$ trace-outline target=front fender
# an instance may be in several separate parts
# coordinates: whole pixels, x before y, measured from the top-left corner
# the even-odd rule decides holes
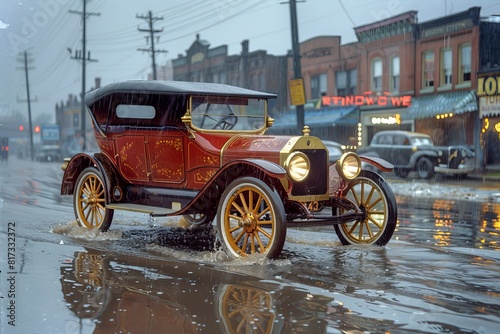
[[[363,162],[368,163],[374,166],[379,170],[385,172],[389,172],[393,171],[394,167],[392,164],[385,160],[381,158],[373,156],[359,156],[360,160]]]
[[[283,199],[287,196],[285,188],[280,181],[286,177],[286,170],[281,166],[272,162],[260,159],[238,159],[230,162],[222,166],[212,178],[210,182],[205,185],[187,207],[179,213],[186,214],[199,212],[201,208],[216,208],[223,192],[232,181],[245,176],[251,176],[262,180],[277,190]]]

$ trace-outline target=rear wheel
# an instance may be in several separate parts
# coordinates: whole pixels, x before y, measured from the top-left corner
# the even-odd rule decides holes
[[[263,254],[269,258],[277,258],[281,253],[286,237],[285,213],[284,206],[276,190],[270,188],[267,184],[260,180],[252,177],[243,177],[232,182],[223,193],[217,212],[217,224],[222,246],[229,255],[236,258],[258,253]]]
[[[380,175],[369,171],[362,171],[359,177],[351,181],[344,195],[359,206],[364,213],[363,217],[354,221],[342,224],[333,225],[340,240],[344,245],[357,244],[367,244],[384,245],[388,243],[392,236],[397,224],[397,204],[393,193],[390,187]]]
[[[111,224],[114,212],[114,210],[106,208],[105,203],[106,203],[105,196],[106,193],[102,175],[95,167],[87,167],[80,175],[77,180],[73,198],[74,210],[77,222],[80,226],[91,229],[98,229],[103,232],[108,230]]]
[[[197,213],[193,214],[189,214],[183,215],[183,218],[191,225],[196,225],[200,226],[203,225],[208,224],[213,220],[214,216],[213,214]]]

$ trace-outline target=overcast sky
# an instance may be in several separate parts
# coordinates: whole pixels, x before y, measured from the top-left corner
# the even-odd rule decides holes
[[[249,40],[250,51],[265,50],[272,55],[284,55],[291,48],[290,17],[289,4],[284,0],[87,0],[87,12],[98,14],[87,17],[87,48],[96,62],[87,63],[87,89],[93,86],[95,76],[101,77],[103,84],[126,79],[146,79],[151,69],[151,56],[136,49],[149,47],[145,38],[146,34],[138,31],[138,27],[147,28],[146,21],[135,17],[152,11],[153,15],[162,19],[155,22],[154,29],[163,29],[155,46],[169,52],[157,54],[157,64],[161,65],[185,52],[193,42],[198,34],[212,46],[228,45],[230,54],[240,54],[242,40]],[[82,0],[0,0],[0,116],[16,111],[27,113],[27,103],[17,101],[26,99],[25,76],[22,63],[18,61],[19,55],[26,50],[31,54],[33,60],[29,74],[31,98],[38,101],[32,103],[33,119],[42,114],[54,114],[55,103],[67,99],[68,94],[79,94],[81,90],[81,62],[70,58],[68,47],[74,52],[82,47],[82,21],[80,15],[69,13],[69,10],[82,11]],[[355,41],[354,27],[370,23],[411,10],[418,11],[419,23],[465,10],[473,6],[480,6],[482,17],[500,13],[500,3],[496,0],[380,0],[305,0],[297,3],[300,41],[323,35],[341,35],[343,44]]]

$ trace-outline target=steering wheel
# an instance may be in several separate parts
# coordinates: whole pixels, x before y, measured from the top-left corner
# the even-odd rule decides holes
[[[231,130],[237,124],[238,118],[238,117],[233,114],[231,114],[225,116],[214,125],[212,129],[216,129],[219,128],[222,130]]]

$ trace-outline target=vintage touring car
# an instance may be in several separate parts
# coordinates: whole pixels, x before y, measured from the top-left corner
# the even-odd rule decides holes
[[[361,161],[375,165],[379,171],[392,171],[392,165],[381,159],[370,157],[360,157],[354,152],[345,153],[333,164],[328,161],[328,150],[319,138],[310,135],[306,125],[301,136],[277,136],[264,134],[274,121],[268,114],[268,101],[277,95],[221,84],[188,82],[131,80],[109,84],[86,94],[85,99],[93,124],[95,136],[100,152],[93,154],[77,154],[64,162],[61,195],[73,195],[74,212],[78,223],[84,227],[108,230],[112,221],[114,210],[129,210],[148,214],[153,217],[182,216],[193,226],[206,225],[215,227],[221,246],[231,257],[240,257],[260,252],[270,258],[278,258],[284,246],[287,227],[332,225],[342,244],[367,244],[384,245],[389,242],[397,224],[397,207],[393,191],[379,174],[361,169]]]

